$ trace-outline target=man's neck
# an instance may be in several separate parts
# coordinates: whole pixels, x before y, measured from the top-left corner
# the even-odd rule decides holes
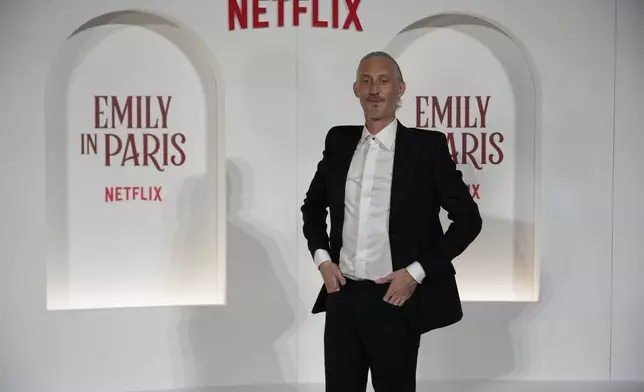
[[[393,121],[395,120],[395,116],[391,116],[393,117],[384,118],[377,120],[368,120],[368,118],[365,122],[365,125],[367,129],[372,135],[376,135],[377,134]]]

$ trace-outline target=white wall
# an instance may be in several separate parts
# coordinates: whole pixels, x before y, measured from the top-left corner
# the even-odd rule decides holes
[[[644,97],[644,45],[643,34],[644,2],[633,0],[617,2],[617,26],[615,104],[614,151],[613,239],[611,345],[611,375],[614,379],[625,380],[642,380],[644,376],[644,315],[640,309],[644,309],[644,293],[639,277],[644,276],[644,250],[641,243],[644,230],[644,210],[640,196],[644,191],[644,177],[641,172],[644,165],[644,156],[641,152],[641,147],[644,143],[644,135],[640,113]]]
[[[466,303],[463,322],[423,337],[418,376],[423,379],[608,380],[612,378],[644,381],[642,298],[638,279],[643,269],[638,233],[644,219],[644,208],[637,202],[642,186],[638,148],[643,141],[636,113],[642,101],[644,50],[641,44],[643,7],[638,1],[573,1],[484,2],[461,0],[414,1],[364,0],[359,13],[366,31],[360,34],[302,27],[228,32],[226,1],[131,1],[132,8],[143,8],[169,15],[193,29],[213,52],[224,78],[226,145],[229,183],[228,236],[228,305],[221,307],[161,307],[50,312],[45,311],[44,88],[50,64],[70,32],[97,15],[126,8],[123,2],[73,1],[16,1],[0,4],[0,66],[2,70],[0,168],[2,176],[0,215],[2,219],[0,293],[0,389],[8,391],[116,391],[157,390],[212,385],[322,382],[323,378],[322,335],[324,317],[308,314],[322,281],[312,265],[301,234],[299,207],[320,154],[325,133],[332,124],[361,122],[360,109],[350,91],[358,58],[368,51],[383,47],[402,29],[422,17],[443,12],[462,12],[481,15],[510,30],[529,52],[539,79],[542,193],[541,238],[541,297],[539,303]]]

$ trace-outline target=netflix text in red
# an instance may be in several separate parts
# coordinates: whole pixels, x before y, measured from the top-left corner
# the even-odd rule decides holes
[[[353,27],[356,31],[363,32],[363,27],[359,17],[358,10],[361,0],[272,0],[276,7],[274,18],[267,17],[268,10],[271,6],[260,4],[268,1],[252,0],[228,0],[228,30],[232,31],[238,28],[244,30],[249,28],[258,29],[273,27],[285,27],[287,20],[287,16],[291,16],[291,22],[294,27],[300,26],[300,20],[302,15],[310,13],[311,27],[318,28],[327,28],[347,30]],[[320,3],[330,1],[330,10],[323,10]],[[330,11],[330,15],[326,15],[326,11]],[[347,10],[341,13],[340,9]],[[325,11],[325,16],[321,15]]]
[[[147,201],[162,202],[162,186],[107,186],[105,189],[105,203],[123,201]]]

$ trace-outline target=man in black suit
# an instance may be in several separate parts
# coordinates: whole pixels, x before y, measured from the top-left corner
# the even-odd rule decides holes
[[[385,52],[371,52],[360,61],[353,89],[364,111],[365,126],[334,126],[327,134],[323,153],[301,209],[303,216],[303,234],[324,282],[313,308],[313,313],[326,312],[324,339],[326,392],[365,392],[370,369],[375,392],[410,392],[416,389],[416,368],[421,334],[456,323],[463,316],[452,260],[463,252],[480,233],[482,226],[480,213],[449,152],[446,138],[441,132],[407,128],[396,119],[396,110],[406,88],[398,63]],[[444,233],[439,218],[440,206],[446,210],[451,223]],[[330,214],[331,232],[327,233],[327,214]]]

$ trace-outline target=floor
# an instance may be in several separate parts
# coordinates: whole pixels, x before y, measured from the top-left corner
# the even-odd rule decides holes
[[[558,382],[524,381],[450,381],[448,382],[419,382],[417,392],[541,392],[644,392],[644,383],[630,382]],[[324,385],[310,384],[290,385],[280,384],[279,385],[247,386],[209,387],[205,388],[158,391],[144,391],[147,392],[324,392]],[[370,386],[367,391],[374,391]]]

